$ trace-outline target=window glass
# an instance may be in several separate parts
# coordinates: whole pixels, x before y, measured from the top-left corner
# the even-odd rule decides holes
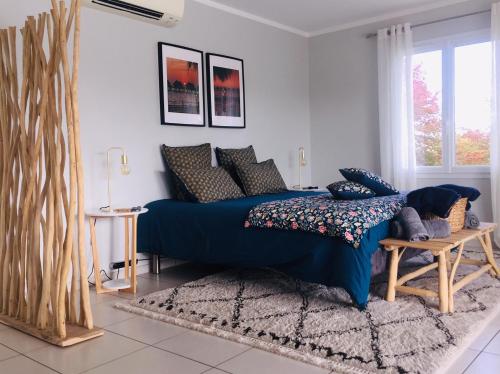
[[[434,51],[416,54],[413,57],[414,108],[415,143],[416,149],[416,158],[418,166],[442,166],[443,162],[442,89],[442,50]]]
[[[488,165],[490,160],[490,150],[489,152],[492,89],[491,42],[482,43],[456,47],[454,52],[455,60],[454,92],[455,104],[455,162],[456,166]]]

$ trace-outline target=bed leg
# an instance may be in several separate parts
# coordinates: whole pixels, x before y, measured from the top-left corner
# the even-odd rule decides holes
[[[152,268],[151,272],[154,274],[160,274],[160,255],[156,254],[153,254],[152,257]]]

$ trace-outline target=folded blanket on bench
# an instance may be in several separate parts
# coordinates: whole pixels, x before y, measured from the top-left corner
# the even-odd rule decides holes
[[[450,211],[453,206],[462,196],[455,191],[450,189],[439,187],[426,187],[410,192],[407,196],[407,206],[415,209],[419,215],[423,215],[427,213],[432,213],[442,218],[448,218]]]
[[[412,242],[421,241],[438,238],[444,238],[451,235],[451,228],[448,222],[444,220],[421,220],[418,214],[414,208],[404,207],[391,223],[390,228],[392,237],[405,240]]]
[[[448,238],[451,234],[451,229],[450,225],[447,221],[435,219],[436,220],[422,220],[422,223],[426,229],[429,235],[429,239]]]
[[[465,216],[465,228],[473,228],[471,229],[478,228],[480,225],[480,221],[477,215],[471,211],[466,211]]]
[[[467,198],[468,200],[466,208],[466,210],[470,210],[471,206],[470,202],[475,201],[481,194],[478,190],[472,187],[460,186],[452,184],[446,184],[438,186],[438,187],[452,190],[459,194],[462,198]]]
[[[417,241],[424,241],[429,240],[429,236],[426,229],[423,224],[417,212],[414,208],[408,207],[404,207],[396,217],[395,222],[400,223],[403,233],[403,237],[407,240],[412,242]]]

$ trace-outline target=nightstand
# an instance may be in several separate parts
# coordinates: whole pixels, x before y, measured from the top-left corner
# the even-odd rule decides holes
[[[146,213],[149,209],[143,208],[139,211],[133,212],[112,212],[92,211],[85,213],[89,220],[92,253],[93,259],[93,267],[95,278],[96,293],[101,293],[114,292],[119,290],[136,294],[137,285],[136,276],[137,238],[137,221],[140,214]],[[96,236],[96,224],[99,219],[113,219],[116,218],[124,218],[125,227],[124,269],[125,269],[124,279],[119,279],[102,282],[100,278],[100,272],[99,251]]]

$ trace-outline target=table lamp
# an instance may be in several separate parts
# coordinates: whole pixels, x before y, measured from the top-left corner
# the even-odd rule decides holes
[[[304,147],[300,147],[299,150],[299,184],[295,186],[292,187],[296,188],[301,189],[303,188],[302,183],[302,168],[307,165],[307,162],[305,156],[305,152]]]
[[[108,194],[108,206],[101,208],[102,211],[107,212],[113,212],[111,194],[111,174],[110,159],[110,155],[112,151],[117,150],[121,151],[121,166],[120,170],[122,175],[130,175],[130,170],[128,164],[128,158],[124,148],[120,147],[112,147],[107,150],[107,172]]]

